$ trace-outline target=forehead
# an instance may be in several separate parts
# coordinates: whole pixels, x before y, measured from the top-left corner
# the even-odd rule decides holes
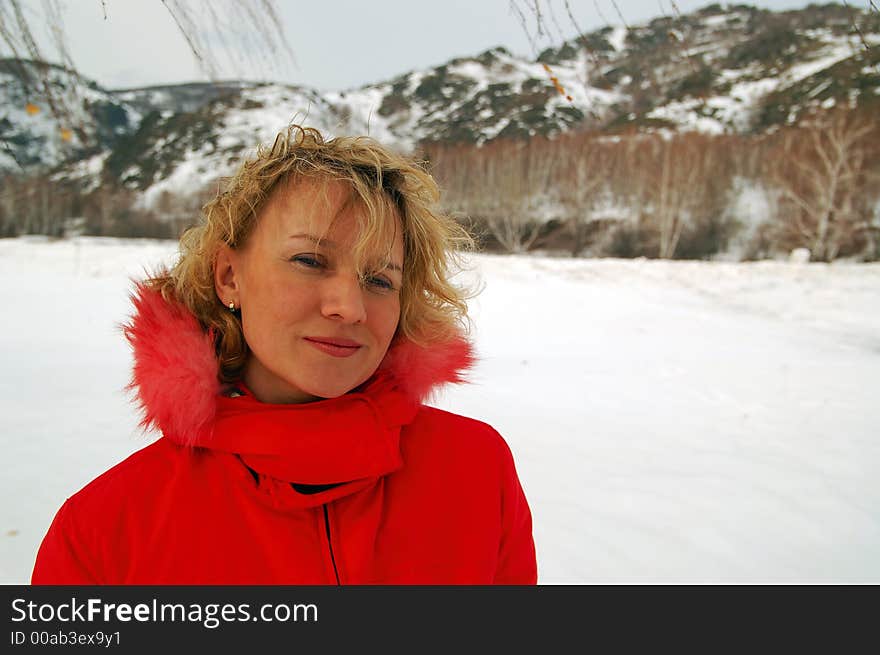
[[[363,254],[370,253],[371,257],[403,256],[403,229],[399,211],[387,193],[379,190],[369,196],[366,202],[355,190],[349,182],[329,179],[297,179],[281,181],[273,190],[259,214],[255,231],[272,240],[288,239],[294,235],[305,234],[336,243]]]

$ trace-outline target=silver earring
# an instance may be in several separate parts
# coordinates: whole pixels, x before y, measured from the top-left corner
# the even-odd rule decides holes
[[[236,309],[234,301],[230,301],[228,305],[229,311],[231,312],[235,312]]]

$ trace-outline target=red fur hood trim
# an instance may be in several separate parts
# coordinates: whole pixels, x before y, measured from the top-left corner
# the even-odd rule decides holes
[[[141,424],[145,429],[158,429],[176,441],[186,444],[196,443],[197,436],[212,428],[217,410],[216,398],[225,390],[218,379],[219,366],[214,350],[213,334],[203,330],[197,320],[184,306],[164,299],[159,293],[139,283],[131,297],[135,311],[128,323],[123,326],[123,332],[133,349],[134,362],[132,380],[129,387],[134,393],[143,413]],[[404,339],[396,340],[379,366],[379,371],[388,373],[400,389],[412,400],[421,403],[442,384],[465,382],[464,373],[475,363],[471,344],[460,335],[450,341],[423,348]]]

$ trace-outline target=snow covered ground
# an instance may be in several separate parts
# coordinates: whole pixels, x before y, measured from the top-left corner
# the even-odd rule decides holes
[[[623,261],[477,256],[472,262],[486,289],[472,304],[480,362],[471,385],[447,390],[435,404],[492,423],[510,442],[533,513],[541,583],[550,583],[880,582],[880,265]],[[156,437],[136,430],[137,417],[124,392],[129,372],[129,352],[117,326],[128,314],[129,277],[175,256],[174,244],[153,241],[0,239],[3,316],[0,342],[2,417],[0,421],[0,583],[27,583],[38,543],[63,500],[105,469]]]

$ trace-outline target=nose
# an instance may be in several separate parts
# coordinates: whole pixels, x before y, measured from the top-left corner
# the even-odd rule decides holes
[[[363,289],[359,278],[355,272],[340,272],[325,280],[322,297],[321,310],[323,316],[330,319],[352,324],[364,323],[366,319],[366,309],[363,296]]]

